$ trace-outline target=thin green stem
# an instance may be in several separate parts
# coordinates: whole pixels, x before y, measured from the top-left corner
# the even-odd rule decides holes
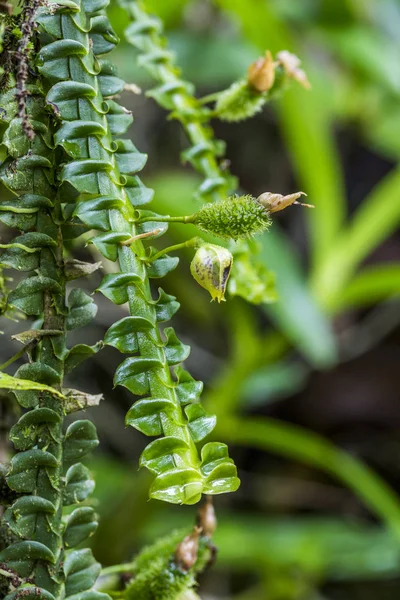
[[[182,243],[176,244],[165,248],[154,255],[150,258],[145,260],[147,262],[153,262],[170,252],[172,252],[186,248],[195,248],[199,243],[199,238],[195,237]]]
[[[101,573],[101,577],[109,576],[110,575],[129,572],[134,568],[135,562],[130,562],[132,563],[127,563],[109,566],[102,569]]]
[[[173,217],[169,216],[157,216],[156,218],[156,222],[164,222],[168,223],[173,222],[179,223],[190,224],[194,223],[196,218],[196,214],[186,216],[177,216]],[[143,217],[138,220],[137,223],[140,224],[148,222],[153,222],[155,219],[154,217]]]
[[[220,95],[220,92],[215,92],[198,99],[197,100],[200,105],[202,105],[217,101]]]
[[[34,348],[35,344],[36,345],[37,341],[36,340],[32,342],[31,342],[25,346],[23,348],[10,358],[4,363],[0,365],[0,371],[2,371],[12,364],[20,358],[27,352]]]

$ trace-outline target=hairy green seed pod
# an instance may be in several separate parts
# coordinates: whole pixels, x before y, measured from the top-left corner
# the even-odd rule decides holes
[[[199,284],[211,294],[212,300],[217,299],[219,303],[225,300],[224,297],[233,262],[233,257],[229,250],[223,247],[212,244],[203,244],[197,251],[191,263],[190,270],[193,277]]]
[[[220,93],[215,108],[215,112],[220,120],[230,122],[238,122],[252,117],[256,114],[261,111],[267,101],[267,92],[260,92],[251,85],[246,78],[234,83],[227,89]]]
[[[260,203],[250,195],[231,197],[217,203],[204,205],[195,216],[194,223],[202,230],[219,237],[236,240],[240,238],[247,238],[257,234],[261,233],[269,228],[271,224],[269,216],[269,211]]]

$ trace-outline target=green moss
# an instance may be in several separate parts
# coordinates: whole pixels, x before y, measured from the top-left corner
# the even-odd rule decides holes
[[[200,537],[197,560],[194,566],[186,573],[180,570],[174,563],[173,559],[176,547],[189,532],[182,530],[177,530],[150,546],[145,547],[135,560],[133,564],[134,576],[122,595],[127,600],[177,600],[180,596],[196,587],[196,576],[203,571],[210,558],[210,552],[208,540]]]

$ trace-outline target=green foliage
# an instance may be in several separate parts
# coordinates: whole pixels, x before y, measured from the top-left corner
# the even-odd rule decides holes
[[[177,365],[187,357],[189,349],[182,345],[170,329],[164,329],[164,338],[156,323],[169,319],[176,309],[176,300],[161,292],[158,300],[153,301],[148,279],[163,277],[178,264],[178,259],[166,256],[150,261],[147,251],[138,236],[149,231],[145,225],[134,225],[145,213],[141,208],[151,200],[152,194],[135,174],[145,165],[146,157],[138,152],[131,141],[112,137],[123,133],[131,121],[130,115],[109,98],[122,90],[123,82],[115,76],[112,66],[102,59],[100,73],[96,72],[97,56],[110,51],[116,43],[105,15],[101,14],[103,32],[107,29],[107,37],[101,36],[97,29],[98,21],[94,20],[90,36],[83,31],[86,5],[73,17],[69,7],[55,15],[43,15],[39,22],[48,35],[40,54],[40,70],[48,85],[47,101],[52,105],[61,123],[54,140],[64,152],[64,163],[60,172],[61,189],[75,188],[76,200],[68,211],[80,218],[88,228],[106,230],[91,241],[107,259],[119,262],[120,273],[105,275],[98,291],[116,304],[129,303],[132,320],[116,323],[106,335],[106,342],[131,356],[120,365],[115,374],[114,384],[124,386],[136,395],[146,396],[146,418],[141,412],[140,429],[150,431],[153,427],[144,425],[144,418],[151,423],[159,419],[164,437],[151,443],[143,453],[140,463],[157,475],[149,491],[152,497],[176,503],[193,503],[198,501],[202,493],[220,493],[236,489],[239,483],[234,465],[220,445],[210,442],[200,457],[195,444],[199,440],[184,407],[199,399],[188,396],[176,376],[172,375],[169,367]],[[69,297],[70,313],[66,323],[67,329],[84,325],[95,313],[95,308],[89,298],[79,290],[73,290]],[[127,422],[136,426],[131,412]],[[216,456],[211,463],[208,457],[210,453]],[[68,73],[73,73],[73,81],[68,80]],[[106,97],[108,111],[103,110]],[[88,136],[91,144],[85,144]]]

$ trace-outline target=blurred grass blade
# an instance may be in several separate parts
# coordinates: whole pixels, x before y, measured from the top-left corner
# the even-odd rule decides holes
[[[310,226],[310,241],[314,266],[320,264],[331,249],[345,217],[345,198],[343,178],[338,153],[332,131],[332,124],[323,93],[319,94],[315,84],[311,92],[296,88],[289,91],[282,97],[277,105],[287,148],[290,154],[300,188],[308,194],[307,201],[315,205],[315,209],[307,211],[306,215]],[[311,82],[318,81],[311,76]]]
[[[263,307],[284,334],[315,367],[326,368],[332,366],[337,360],[336,341],[329,322],[313,299],[307,288],[307,284],[294,250],[275,222],[273,229],[259,239],[262,247],[261,256],[266,266],[276,273],[276,283],[278,294],[278,300],[275,304]]]
[[[396,230],[400,222],[400,167],[395,167],[381,182],[376,185],[360,206],[349,226],[342,233],[326,259],[315,272],[313,279],[313,289],[319,301],[327,308],[331,308],[340,302],[340,295],[343,288],[353,275],[359,264],[382,242]]]
[[[293,425],[262,417],[233,419],[227,418],[219,420],[216,433],[224,438],[224,442],[247,446],[278,454],[294,460],[300,461],[323,470],[333,476],[355,492],[357,496],[363,500],[364,504],[384,521],[400,542],[400,500],[390,487],[375,473],[360,461],[344,451],[337,448],[327,440],[310,431]]]
[[[360,272],[356,277],[351,280],[347,287],[345,287],[338,299],[338,304],[332,308],[336,311],[351,307],[370,306],[386,300],[394,296],[400,295],[400,263],[388,263],[369,267]]]

